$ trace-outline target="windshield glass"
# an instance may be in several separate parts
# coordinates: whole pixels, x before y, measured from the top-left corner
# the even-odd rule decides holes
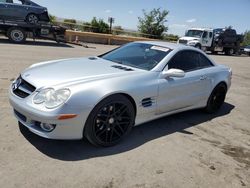
[[[203,32],[204,31],[198,30],[188,30],[185,36],[192,37],[196,37],[200,38],[202,36]]]
[[[154,68],[170,51],[170,49],[166,47],[163,47],[155,45],[140,43],[130,43],[112,51],[100,56],[99,57],[113,62],[130,66],[146,70],[150,70]]]

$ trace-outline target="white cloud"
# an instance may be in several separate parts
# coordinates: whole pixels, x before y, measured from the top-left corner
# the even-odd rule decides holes
[[[188,23],[192,23],[196,22],[196,19],[194,18],[192,18],[185,21]]]
[[[168,26],[171,28],[186,28],[188,26],[185,24],[172,24]]]
[[[133,11],[131,10],[127,12],[130,14],[133,14]]]
[[[112,11],[108,9],[104,11],[106,12],[104,13],[110,13]]]

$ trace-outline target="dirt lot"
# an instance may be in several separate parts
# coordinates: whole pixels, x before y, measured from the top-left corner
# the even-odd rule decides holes
[[[136,127],[128,138],[117,146],[110,148],[96,148],[81,141],[55,141],[43,139],[23,129],[19,129],[9,104],[7,95],[8,87],[13,79],[22,70],[36,62],[60,58],[77,57],[99,54],[113,48],[113,46],[89,45],[97,49],[75,46],[59,45],[47,42],[38,42],[37,44],[30,42],[26,45],[17,45],[9,44],[5,39],[0,39],[0,123],[1,127],[0,136],[0,186],[5,188],[12,187],[58,187],[84,187],[88,188],[101,187],[105,188],[122,187],[193,187],[250,187],[250,57],[229,57],[221,55],[212,56],[216,61],[229,66],[233,68],[233,82],[223,107],[217,114],[208,115],[198,110],[183,113],[161,119]]]

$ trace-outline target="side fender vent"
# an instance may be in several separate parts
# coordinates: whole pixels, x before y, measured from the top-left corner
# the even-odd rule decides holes
[[[153,102],[152,98],[146,98],[141,101],[143,102],[141,102],[143,107],[148,107],[152,106]]]

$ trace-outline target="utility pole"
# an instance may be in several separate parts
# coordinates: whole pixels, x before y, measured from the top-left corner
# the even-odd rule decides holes
[[[112,34],[112,25],[115,21],[116,20],[112,17],[110,17],[109,16],[108,21],[110,25],[110,29],[109,27],[110,34]]]

